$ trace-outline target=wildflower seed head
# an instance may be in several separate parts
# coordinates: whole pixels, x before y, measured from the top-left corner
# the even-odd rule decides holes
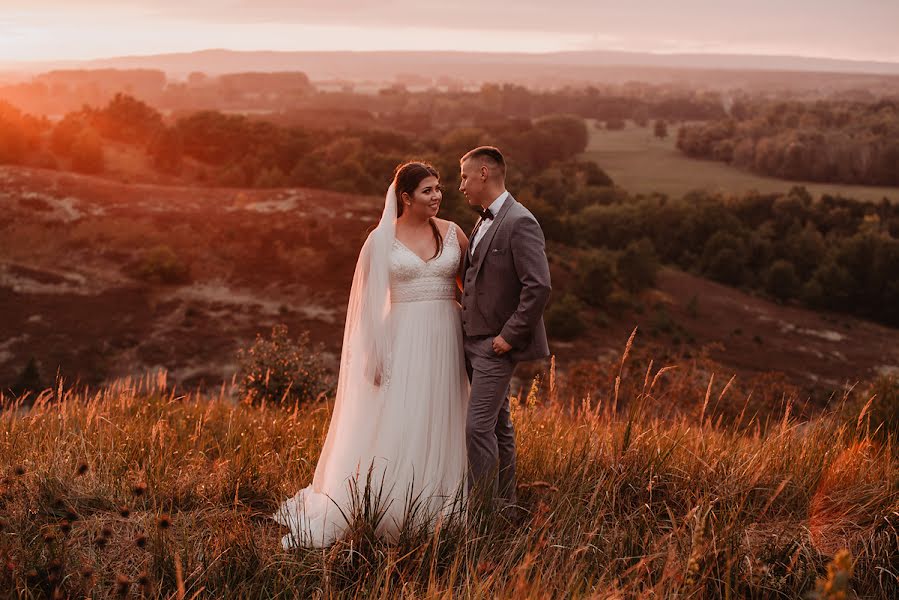
[[[147,538],[144,534],[140,534],[135,537],[134,541],[138,548],[143,548],[146,546],[147,542]]]
[[[122,517],[127,519],[130,515],[130,508],[124,505],[119,508],[119,512]]]
[[[77,468],[77,473],[79,476],[87,473],[89,469],[89,466],[85,463],[80,463]]]
[[[141,482],[134,485],[133,490],[133,494],[138,497],[142,496],[146,493],[147,487],[145,483]]]
[[[157,524],[160,529],[164,530],[168,529],[171,525],[171,521],[169,515],[161,515],[158,519]]]

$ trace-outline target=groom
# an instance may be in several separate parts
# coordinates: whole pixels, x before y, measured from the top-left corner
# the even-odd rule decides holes
[[[469,490],[477,489],[492,495],[504,506],[516,503],[515,442],[509,404],[509,385],[514,368],[519,361],[547,357],[549,352],[543,320],[543,312],[551,290],[550,275],[542,230],[531,212],[513,198],[505,188],[506,163],[498,148],[483,146],[471,150],[462,157],[460,190],[481,216],[472,233],[463,266],[462,320],[466,366],[471,384],[467,421],[467,444],[469,467]]]

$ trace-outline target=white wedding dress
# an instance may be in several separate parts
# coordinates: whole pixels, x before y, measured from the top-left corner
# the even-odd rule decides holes
[[[461,254],[455,224],[450,224],[441,254],[426,262],[394,238],[389,251],[389,320],[390,352],[380,386],[357,383],[349,386],[341,372],[342,385],[312,484],[282,504],[273,518],[292,531],[281,539],[285,549],[298,545],[319,547],[332,544],[346,529],[354,505],[358,506],[370,475],[372,495],[379,496],[384,515],[376,531],[387,539],[394,539],[406,520],[411,498],[416,498],[415,526],[460,509],[459,500],[463,497],[467,467],[465,432],[469,384],[465,369],[459,305],[455,299],[457,271]],[[342,360],[342,366],[353,362],[348,352]]]

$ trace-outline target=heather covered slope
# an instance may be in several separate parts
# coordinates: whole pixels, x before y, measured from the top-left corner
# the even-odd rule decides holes
[[[338,353],[346,300],[356,254],[381,209],[381,198],[299,188],[256,190],[135,185],[48,170],[2,167],[0,171],[0,333],[0,386],[11,387],[32,356],[40,363],[43,382],[52,386],[57,372],[67,380],[96,385],[107,379],[166,368],[171,382],[217,386],[235,374],[236,351],[278,323],[285,323],[293,334],[309,329],[315,342],[322,342],[333,367]],[[720,363],[719,375],[746,377],[773,370],[783,372],[794,384],[832,389],[894,371],[899,367],[899,331],[859,319],[782,305],[671,268],[662,269],[655,288],[642,292],[637,305],[605,318],[586,316],[586,332],[574,342],[554,341],[553,348],[563,367],[615,353],[636,325],[645,343],[657,343],[656,357],[675,354],[682,358],[705,354]],[[554,279],[563,284],[564,278],[551,245]]]

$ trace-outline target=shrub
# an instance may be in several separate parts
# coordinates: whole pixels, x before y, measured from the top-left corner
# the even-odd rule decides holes
[[[616,263],[614,253],[604,250],[592,250],[579,260],[577,268],[578,276],[575,282],[575,296],[587,304],[593,306],[601,306],[605,305],[610,294],[614,288],[614,283],[616,279]]]
[[[40,371],[40,366],[35,357],[31,357],[13,385],[10,390],[14,397],[19,397],[28,392],[35,394],[40,393],[45,387]]]
[[[276,404],[289,403],[309,403],[330,392],[332,387],[330,374],[322,362],[321,347],[311,348],[308,331],[303,331],[295,342],[289,338],[286,325],[280,324],[272,328],[270,339],[266,339],[258,334],[255,343],[248,349],[241,349],[238,353],[240,389],[242,397],[253,404],[271,402]]]
[[[189,280],[189,268],[168,245],[160,245],[144,252],[136,268],[136,274],[138,278],[157,283],[172,284],[183,283]]]
[[[646,238],[637,241],[631,242],[617,259],[617,272],[620,283],[632,293],[654,285],[659,267],[659,262],[652,242]]]
[[[651,334],[659,333],[668,334],[675,333],[679,328],[667,310],[664,306],[655,306],[650,329]]]
[[[570,340],[576,338],[583,332],[584,326],[580,313],[583,307],[578,298],[570,294],[565,294],[558,300],[553,302],[546,311],[545,316],[546,325],[550,336],[564,340]]]

